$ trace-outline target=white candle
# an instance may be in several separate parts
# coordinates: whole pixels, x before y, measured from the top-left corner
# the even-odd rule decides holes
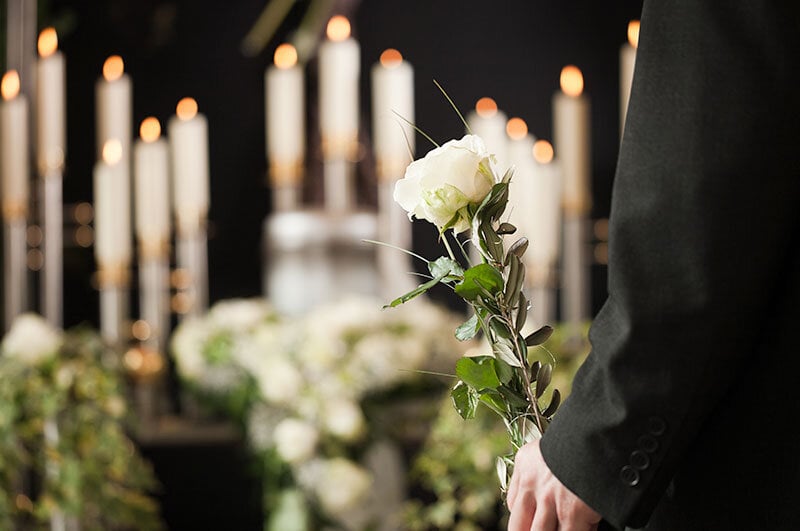
[[[20,93],[20,80],[17,72],[12,70],[5,74],[0,85],[0,90],[3,100],[0,104],[0,173],[2,181],[2,191],[3,211],[6,218],[25,217],[29,200],[28,118],[28,106],[27,99]]]
[[[265,75],[266,148],[267,156],[273,168],[289,168],[301,164],[305,155],[305,80],[303,70],[297,65],[297,53],[294,47],[289,44],[281,44],[276,50],[274,56],[274,64],[267,68]]]
[[[333,16],[327,24],[327,39],[319,47],[319,100],[320,128],[327,159],[339,159],[351,157],[354,153],[357,139],[359,116],[359,90],[360,46],[350,35],[350,23],[344,16]]]
[[[619,103],[620,107],[620,138],[623,134],[629,100],[635,64],[636,52],[638,46],[638,42],[640,23],[637,19],[629,22],[627,30],[628,42],[622,45],[620,52],[620,99]]]
[[[497,170],[502,175],[510,165],[507,153],[508,138],[506,133],[507,117],[505,113],[499,110],[495,101],[488,97],[483,97],[477,101],[475,109],[468,114],[467,121],[470,131],[483,139],[488,151],[496,156]]]
[[[531,214],[532,220],[529,229],[529,236],[531,244],[525,256],[536,269],[550,270],[555,267],[560,249],[561,223],[560,199],[561,195],[561,172],[559,162],[554,159],[554,151],[552,146],[547,140],[537,140],[533,146],[533,155],[532,192],[526,205]]]
[[[168,146],[166,141],[160,137],[161,131],[160,124],[156,118],[150,117],[144,120],[140,127],[140,139],[135,142],[134,149],[135,218],[136,234],[143,246],[163,246],[169,241],[170,231],[168,161]]]
[[[102,157],[102,150],[107,140],[116,139],[121,143],[123,156],[123,163],[129,163],[130,157],[132,122],[132,83],[129,75],[124,72],[124,63],[121,57],[116,54],[106,59],[103,66],[103,75],[96,83],[95,89],[96,93],[96,142],[98,159]]]
[[[508,220],[519,229],[516,233],[509,236],[512,242],[523,236],[530,238],[530,230],[533,221],[531,217],[532,212],[529,206],[533,191],[532,186],[532,178],[534,162],[532,152],[535,138],[528,132],[528,127],[525,121],[518,117],[513,117],[506,123],[507,147],[507,167],[513,167],[514,171],[509,188],[509,199],[504,218]]]
[[[94,166],[94,198],[95,258],[102,268],[110,268],[127,267],[131,259],[131,235],[129,208],[130,198],[122,162],[122,146],[118,140],[112,139],[107,142],[103,150],[102,159]]]
[[[568,213],[587,214],[591,206],[590,180],[589,176],[590,168],[590,108],[589,101],[583,93],[583,76],[576,66],[567,66],[561,72],[561,90],[553,96],[553,114],[554,143],[562,165],[564,180],[562,202]]]
[[[373,134],[374,150],[380,173],[384,178],[395,179],[402,176],[405,168],[412,159],[415,149],[415,132],[409,123],[414,123],[414,74],[411,65],[405,61],[398,50],[388,49],[381,54],[380,59],[371,69]]]
[[[192,232],[198,230],[202,221],[206,218],[209,206],[209,173],[208,126],[206,117],[198,111],[197,102],[191,98],[184,98],[178,103],[175,116],[170,118],[168,126],[173,184],[173,208],[177,217],[179,230]]]
[[[58,41],[55,29],[47,28],[41,32],[38,41],[38,47],[40,58],[37,64],[37,159],[40,173],[44,174],[52,170],[61,170],[65,159],[66,143],[66,137],[65,118],[66,114],[65,99],[65,60],[63,54],[57,50]]]

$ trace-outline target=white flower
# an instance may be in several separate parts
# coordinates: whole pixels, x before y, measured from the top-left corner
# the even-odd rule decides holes
[[[491,168],[491,157],[480,137],[473,135],[465,135],[462,139],[450,141],[426,154],[424,158],[412,162],[406,170],[404,178],[396,182],[394,193],[394,200],[413,217],[430,221],[438,227],[440,231],[459,213],[459,217],[452,226],[454,232],[459,233],[469,228],[470,220],[463,209],[468,205],[480,203],[489,193],[496,179]]]
[[[303,382],[302,375],[291,361],[275,356],[263,357],[261,362],[255,367],[250,368],[251,372],[258,384],[261,393],[268,402],[288,405],[295,401],[302,388]]]
[[[210,328],[205,320],[197,318],[188,318],[176,328],[170,340],[171,348],[179,374],[190,381],[195,381],[202,377],[207,370],[207,363],[203,355],[204,346],[209,336]]]
[[[361,408],[353,401],[341,398],[335,398],[324,403],[322,410],[322,416],[325,430],[334,435],[346,441],[353,441],[362,435],[365,428],[365,420]]]
[[[62,343],[62,337],[61,332],[50,325],[41,317],[34,313],[23,313],[14,320],[10,329],[0,344],[0,349],[5,356],[16,358],[25,363],[33,365],[48,357],[56,355]]]
[[[273,313],[269,305],[264,300],[258,299],[232,299],[218,302],[210,309],[208,315],[215,327],[229,329],[233,331],[246,331],[256,326],[270,317]]]
[[[334,458],[324,462],[324,466],[320,467],[319,474],[313,487],[320,504],[325,512],[339,519],[349,511],[355,508],[366,499],[372,485],[372,476],[366,469],[345,458]]]
[[[310,423],[294,418],[285,418],[276,427],[273,435],[278,455],[288,463],[293,464],[299,463],[307,460],[314,455],[315,450],[319,435],[317,429]]]

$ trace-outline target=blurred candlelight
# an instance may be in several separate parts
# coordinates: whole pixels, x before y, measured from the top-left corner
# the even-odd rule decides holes
[[[173,207],[177,217],[179,230],[188,231],[197,230],[205,221],[209,206],[209,179],[208,126],[206,117],[199,112],[196,100],[190,97],[185,97],[179,101],[176,107],[176,115],[170,118],[168,126],[172,168],[173,190]]]
[[[54,28],[50,27],[43,29],[38,38],[38,49],[40,57],[37,67],[37,149],[39,170],[42,175],[51,170],[61,170],[64,163],[66,145],[65,118],[65,63],[63,55],[58,49],[58,37]]]
[[[499,110],[496,101],[490,97],[482,97],[476,102],[474,110],[468,114],[467,121],[470,131],[483,139],[488,151],[496,156],[497,164],[497,169],[502,175],[509,166],[507,150],[508,150],[507,119],[506,114]]]
[[[0,85],[0,92],[3,100],[0,104],[0,160],[0,178],[2,182],[2,194],[3,214],[5,219],[24,218],[27,212],[29,196],[28,129],[28,105],[27,100],[20,92],[20,79],[18,74],[14,69],[3,75]]]
[[[352,37],[350,22],[345,16],[337,15],[329,20],[326,31],[327,39],[319,47],[319,88],[320,126],[325,148],[330,158],[352,158],[356,145],[359,117],[359,92],[360,46]]]
[[[375,156],[379,167],[379,178],[392,180],[401,177],[406,167],[412,160],[415,147],[415,133],[408,123],[415,123],[414,92],[414,71],[398,50],[390,48],[381,53],[378,63],[374,64],[371,70],[373,131]]]
[[[640,23],[638,20],[633,20],[628,23],[627,34],[628,41],[621,46],[620,53],[619,103],[620,107],[620,138],[622,135],[626,118],[635,66],[636,53],[638,46]]]
[[[588,100],[583,93],[584,85],[583,75],[577,67],[571,65],[563,68],[560,78],[561,91],[555,94],[553,104],[553,117],[555,145],[559,153],[559,157],[562,162],[564,174],[563,203],[566,209],[587,213],[591,206],[590,182],[589,178],[590,138],[589,124],[590,108]]]

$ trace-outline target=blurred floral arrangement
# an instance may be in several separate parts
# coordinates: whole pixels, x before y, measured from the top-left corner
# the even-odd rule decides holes
[[[505,529],[508,513],[502,509],[500,481],[495,472],[495,457],[508,451],[509,442],[505,427],[488,408],[478,408],[474,419],[466,422],[454,409],[450,400],[443,400],[439,412],[421,451],[414,459],[410,472],[410,480],[416,487],[416,495],[405,504],[403,529],[410,531],[482,531]],[[565,396],[569,394],[574,374],[589,352],[588,342],[581,344],[580,350],[575,350],[574,333],[564,325],[557,325],[552,335],[543,345],[558,361],[554,368],[553,383]],[[580,333],[583,338],[588,334],[588,323]]]
[[[359,530],[390,525],[392,513],[398,520],[404,497],[405,473],[403,445],[423,442],[425,418],[432,422],[441,398],[447,394],[451,380],[430,375],[450,367],[466,347],[453,337],[452,330],[462,318],[428,301],[400,311],[380,312],[382,301],[359,297],[350,297],[318,307],[300,317],[281,316],[264,299],[237,299],[217,302],[202,318],[184,321],[172,335],[171,349],[178,374],[190,396],[200,404],[237,422],[246,437],[264,482],[265,529],[287,531],[332,528]]]
[[[84,328],[63,331],[54,329],[36,314],[23,314],[16,319],[0,345],[0,514],[0,529],[50,529],[49,522],[56,517],[73,522],[82,530],[152,530],[163,529],[156,500],[150,496],[158,486],[150,465],[141,457],[127,432],[134,420],[129,412],[125,392],[125,375],[117,353],[106,346],[94,331]]]

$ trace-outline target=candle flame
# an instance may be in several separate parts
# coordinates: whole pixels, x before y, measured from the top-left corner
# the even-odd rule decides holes
[[[382,53],[380,57],[380,62],[383,67],[388,68],[393,68],[398,66],[402,63],[403,59],[402,54],[397,50],[392,48],[388,48]]]
[[[103,65],[103,76],[105,80],[110,82],[118,79],[124,74],[124,62],[120,55],[112,55],[107,58]]]
[[[146,143],[150,143],[159,139],[161,132],[161,127],[157,118],[153,117],[147,117],[142,122],[140,126],[140,138]]]
[[[484,118],[488,118],[493,116],[497,114],[498,108],[496,102],[492,98],[488,97],[481,97],[476,103],[475,108],[476,112],[480,117]]]
[[[183,121],[189,120],[196,116],[198,111],[198,106],[196,100],[190,97],[185,97],[178,102],[176,109],[176,113],[179,119]]]
[[[55,53],[58,47],[58,39],[56,31],[52,26],[47,28],[43,29],[38,38],[38,49],[39,55],[43,58],[48,57]]]
[[[523,119],[518,117],[513,118],[509,119],[506,125],[506,131],[508,136],[513,140],[519,140],[524,138],[528,133],[528,127],[526,123]]]
[[[534,144],[532,152],[533,152],[533,156],[536,161],[541,164],[548,164],[553,160],[554,154],[554,150],[552,144],[546,140],[537,140]]]
[[[633,48],[638,48],[639,35],[640,27],[640,20],[631,20],[628,25],[627,32],[628,41]]]
[[[274,63],[277,68],[282,69],[287,69],[296,65],[298,60],[298,55],[295,47],[288,43],[283,43],[277,47],[274,53]]]
[[[351,27],[349,20],[345,17],[341,15],[336,15],[329,20],[326,31],[327,37],[332,41],[338,42],[346,40],[350,37]]]
[[[102,154],[103,161],[109,165],[115,165],[122,159],[122,147],[121,142],[117,139],[111,139],[106,141],[103,147]]]
[[[4,100],[12,100],[20,93],[20,80],[18,72],[15,70],[10,70],[4,74],[0,83],[0,92]]]
[[[580,96],[583,92],[584,84],[583,76],[579,68],[573,65],[568,65],[563,68],[561,72],[560,79],[561,90],[569,96],[574,97]]]

